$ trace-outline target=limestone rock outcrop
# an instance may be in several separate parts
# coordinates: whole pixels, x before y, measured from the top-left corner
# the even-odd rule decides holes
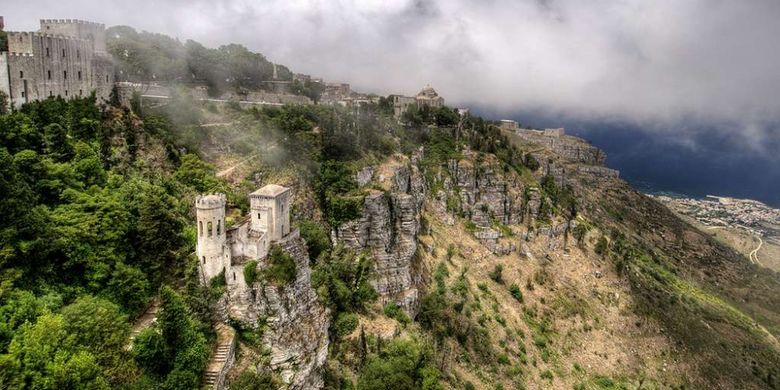
[[[269,284],[265,281],[259,281],[250,286],[240,285],[229,287],[227,298],[227,311],[230,318],[251,327],[264,327],[262,342],[270,351],[270,369],[278,374],[290,389],[317,389],[323,386],[322,373],[328,351],[328,337],[329,317],[328,312],[318,300],[317,295],[311,284],[311,270],[305,242],[295,230],[277,244],[296,261],[296,279],[288,284],[280,286]],[[258,267],[261,271],[266,265],[262,261]],[[261,371],[265,367],[257,367]]]
[[[335,229],[332,238],[355,250],[367,250],[372,254],[374,261],[374,275],[373,284],[380,296],[380,303],[395,302],[412,316],[416,313],[419,295],[417,287],[420,281],[420,274],[414,270],[414,262],[421,225],[421,213],[425,196],[425,183],[421,173],[414,163],[394,167],[390,176],[386,178],[389,184],[389,190],[381,191],[374,189],[368,189],[360,219],[345,223]]]

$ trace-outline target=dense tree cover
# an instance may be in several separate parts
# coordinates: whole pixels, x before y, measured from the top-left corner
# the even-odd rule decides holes
[[[273,64],[261,54],[252,52],[243,46],[236,44],[223,45],[216,49],[207,48],[197,42],[189,40],[184,43],[165,35],[146,32],[138,32],[127,26],[117,26],[107,29],[108,49],[117,62],[117,70],[121,80],[140,81],[172,81],[188,83],[195,82],[204,82],[208,85],[210,94],[215,96],[227,91],[239,92],[264,88],[263,82],[273,78]],[[280,80],[292,81],[292,73],[285,66],[277,65],[277,75]],[[308,89],[295,92],[315,94],[310,85]]]
[[[209,350],[205,337],[199,331],[197,323],[183,299],[169,287],[163,287],[160,294],[161,308],[156,324],[140,333],[134,344],[135,355],[139,366],[143,368],[145,375],[150,376],[154,379],[160,380],[164,389],[189,389],[196,388],[200,382],[200,375],[208,360]]]
[[[103,388],[135,382],[142,371],[125,347],[129,344],[129,319],[141,312],[162,283],[184,277],[193,242],[185,233],[192,196],[219,186],[208,166],[193,155],[180,156],[168,142],[163,118],[139,118],[128,109],[96,106],[94,97],[66,101],[58,98],[27,104],[18,111],[0,116],[0,214],[0,320],[0,387],[19,388]],[[153,163],[138,153],[140,147],[163,151],[163,156]],[[192,368],[197,361],[191,359],[180,364]],[[202,327],[198,327],[195,338],[203,338]],[[173,332],[164,337],[166,344]]]
[[[445,389],[440,382],[441,373],[435,365],[433,350],[421,341],[413,339],[395,339],[377,354],[371,354],[368,358],[366,363],[361,371],[357,386],[359,390],[434,390]]]

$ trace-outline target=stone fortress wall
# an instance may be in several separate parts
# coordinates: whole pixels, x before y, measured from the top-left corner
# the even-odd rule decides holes
[[[114,73],[112,61],[106,54],[105,43],[105,26],[101,24],[69,19],[61,20],[40,20],[41,29],[37,32],[7,32],[8,50],[0,54],[0,83],[0,91],[7,95],[12,108],[17,108],[27,102],[46,99],[51,96],[71,97],[86,96],[94,91],[99,99],[108,99],[114,83]]]

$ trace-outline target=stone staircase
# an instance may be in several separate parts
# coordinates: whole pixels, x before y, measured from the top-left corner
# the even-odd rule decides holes
[[[235,331],[224,323],[217,325],[217,346],[214,352],[210,358],[203,379],[203,385],[207,388],[218,389],[223,389],[225,377],[230,368],[234,364],[235,350]]]

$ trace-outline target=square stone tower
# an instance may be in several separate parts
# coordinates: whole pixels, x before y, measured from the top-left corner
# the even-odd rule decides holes
[[[288,188],[273,184],[269,184],[253,192],[249,195],[250,201],[251,225],[251,230],[256,231],[266,232],[270,241],[278,241],[290,233],[290,216],[289,214],[291,190]]]

